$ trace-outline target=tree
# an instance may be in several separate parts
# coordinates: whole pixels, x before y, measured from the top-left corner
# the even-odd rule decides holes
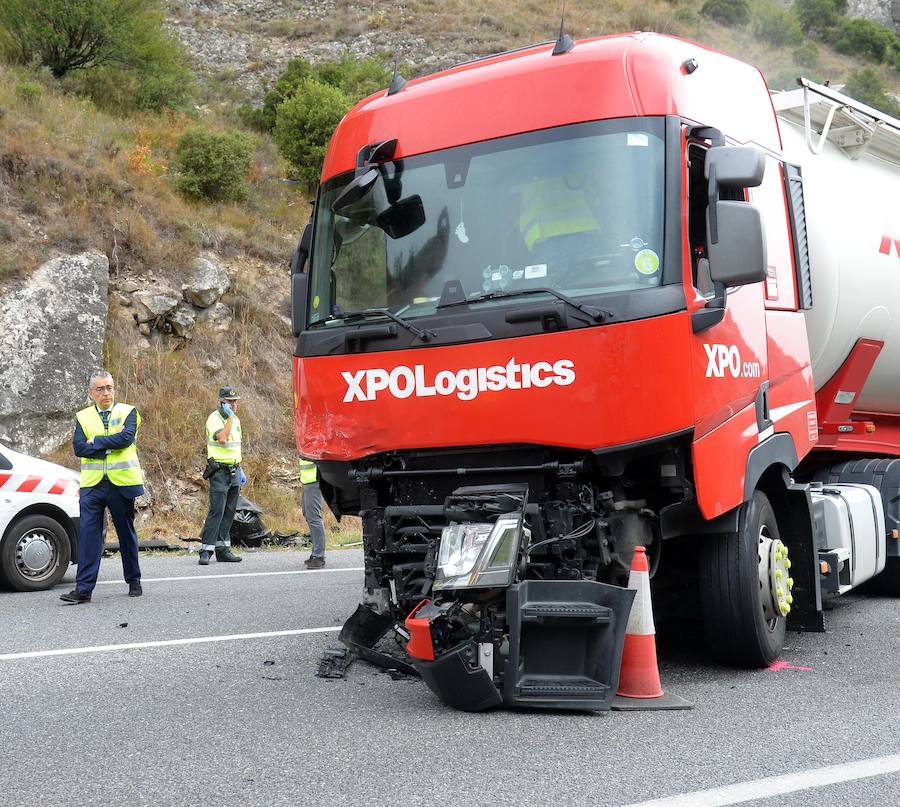
[[[900,117],[900,105],[887,94],[885,85],[874,68],[868,67],[851,72],[842,92],[866,104],[896,117]]]
[[[840,34],[835,43],[835,47],[839,52],[867,59],[879,63],[886,60],[894,51],[900,49],[900,38],[890,30],[869,20],[857,18],[847,21],[843,26]]]
[[[296,92],[301,83],[308,79],[313,79],[341,90],[348,98],[348,108],[357,101],[388,86],[391,79],[391,73],[382,60],[372,57],[360,61],[346,53],[338,62],[326,62],[316,66],[303,59],[292,59],[264,98],[261,121],[264,131],[274,132],[277,119],[278,107]]]
[[[831,32],[840,25],[842,18],[847,9],[847,0],[795,0],[793,8],[796,14],[802,30],[807,33],[816,32],[823,34],[830,34],[824,38],[829,39]]]
[[[141,71],[154,68],[161,56],[168,59],[177,45],[162,26],[164,16],[161,0],[1,0],[0,5],[0,31],[3,48],[16,62],[28,63],[36,58],[58,79],[73,71],[109,66]]]
[[[318,181],[325,153],[331,134],[352,103],[342,89],[308,78],[300,82],[294,94],[278,106],[274,137],[283,156],[294,166],[301,180],[312,188]]]

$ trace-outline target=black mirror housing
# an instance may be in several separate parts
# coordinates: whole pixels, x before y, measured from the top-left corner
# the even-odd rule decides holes
[[[312,223],[308,222],[305,226],[291,259],[291,275],[304,272],[307,260],[311,249],[312,233]]]
[[[333,212],[338,213],[357,202],[368,194],[378,179],[380,175],[378,168],[370,168],[364,173],[350,181],[347,185],[330,206]]]
[[[716,243],[708,242],[708,255],[711,280],[726,286],[738,286],[764,281],[767,275],[767,250],[762,216],[758,208],[746,202],[718,201],[717,206],[718,239]],[[709,217],[707,213],[707,227],[709,230]]]
[[[298,272],[291,275],[291,313],[292,333],[295,338],[299,336],[306,327],[309,274],[302,272]]]
[[[707,151],[705,166],[705,176],[707,180],[713,177],[719,185],[729,187],[756,187],[760,185],[764,176],[765,164],[765,158],[762,152],[752,147],[719,146],[711,148]]]

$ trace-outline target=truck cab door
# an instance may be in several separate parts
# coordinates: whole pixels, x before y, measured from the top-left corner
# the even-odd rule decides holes
[[[740,224],[731,231],[722,211],[730,211],[743,215],[749,207],[745,188],[731,184],[721,185],[711,194],[710,170],[717,161],[709,157],[713,148],[706,139],[685,137],[687,234],[691,268],[691,286],[687,293],[692,316],[691,357],[694,397],[694,469],[698,503],[704,516],[710,518],[733,509],[744,500],[744,481],[749,451],[771,433],[768,417],[768,365],[763,279],[765,275],[764,241],[758,245],[764,252],[758,282],[749,282],[752,272],[739,278],[740,284],[716,283],[716,259],[722,262],[721,248],[728,248],[724,259],[735,264],[741,260],[740,252],[732,249],[749,231]]]

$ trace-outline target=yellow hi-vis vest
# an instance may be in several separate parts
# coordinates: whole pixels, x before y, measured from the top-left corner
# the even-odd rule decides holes
[[[134,443],[124,448],[112,450],[103,458],[81,458],[80,487],[85,488],[93,487],[100,483],[105,475],[116,487],[142,485],[144,481],[138,458],[136,446],[137,430]],[[94,404],[78,412],[76,418],[88,440],[98,436],[107,436],[121,432],[128,417],[133,410],[136,415],[136,427],[140,428],[141,420],[139,412],[132,406],[120,403],[115,403],[110,413],[108,428],[104,428],[102,418]]]
[[[226,420],[217,409],[210,414],[206,422],[207,457],[226,464],[237,464],[241,462],[241,427],[239,419],[235,416],[228,442],[220,443],[213,436],[225,427]]]
[[[300,458],[299,463],[300,479],[301,485],[309,485],[317,483],[317,469],[315,465],[312,461]]]
[[[569,188],[564,177],[553,177],[528,183],[522,190],[519,228],[527,248],[531,252],[535,245],[550,238],[594,231],[598,229],[598,223],[591,209],[584,188]]]

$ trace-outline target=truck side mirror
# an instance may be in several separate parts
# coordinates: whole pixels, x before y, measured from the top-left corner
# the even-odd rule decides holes
[[[737,286],[764,281],[767,275],[767,250],[762,218],[759,209],[746,202],[716,200],[707,210],[706,216],[709,275],[713,283],[714,297],[707,302],[705,307],[692,313],[692,331],[698,333],[721,322],[724,317],[728,286]]]
[[[762,217],[758,208],[746,202],[724,201],[717,202],[718,241],[714,243],[710,240],[707,246],[711,279],[726,286],[737,286],[764,281],[767,274],[767,254]],[[709,216],[707,212],[707,227],[709,230]]]
[[[312,236],[312,223],[310,222],[305,226],[291,259],[291,275],[303,272],[310,252]]]
[[[332,211],[339,214],[344,210],[361,200],[370,192],[381,175],[378,168],[373,167],[351,180],[334,201],[331,206]]]
[[[760,185],[764,176],[765,160],[763,153],[752,147],[719,146],[711,148],[707,151],[705,165],[705,175],[707,179],[727,187],[756,187]]]
[[[309,275],[304,272],[298,272],[291,275],[291,313],[292,333],[295,338],[300,336],[301,332],[305,329],[308,294],[308,285]]]

